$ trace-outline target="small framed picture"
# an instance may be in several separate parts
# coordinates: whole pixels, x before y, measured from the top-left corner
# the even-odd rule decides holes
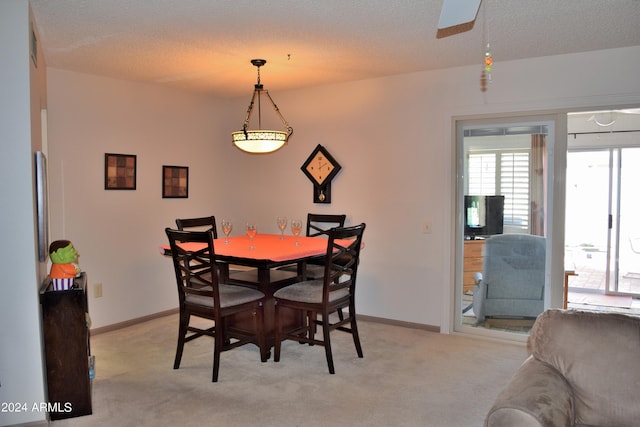
[[[188,198],[189,167],[179,166],[168,166],[164,165],[162,173],[162,198]]]
[[[105,153],[105,190],[136,190],[136,167],[137,157],[136,155],[132,155]]]

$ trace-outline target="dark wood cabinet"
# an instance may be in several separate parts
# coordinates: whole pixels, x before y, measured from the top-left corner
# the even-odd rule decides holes
[[[54,291],[48,278],[44,282],[40,291],[40,299],[42,311],[48,394],[48,409],[51,421],[91,414],[91,381],[89,375],[89,361],[90,351],[87,295],[86,291],[87,283],[86,273],[82,273],[74,282],[72,290]]]

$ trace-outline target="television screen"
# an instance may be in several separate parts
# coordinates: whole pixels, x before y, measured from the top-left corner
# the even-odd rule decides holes
[[[504,196],[485,196],[465,195],[464,222],[465,229],[464,233],[466,238],[487,237],[496,234],[503,234]]]

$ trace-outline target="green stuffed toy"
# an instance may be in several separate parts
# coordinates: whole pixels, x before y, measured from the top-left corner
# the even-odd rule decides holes
[[[49,253],[52,264],[50,271],[50,277],[53,279],[74,278],[81,272],[77,264],[79,254],[70,241],[66,240],[58,240],[51,243],[49,249]]]

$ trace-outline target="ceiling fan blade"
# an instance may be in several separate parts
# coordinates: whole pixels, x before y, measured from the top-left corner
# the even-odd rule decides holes
[[[474,21],[480,6],[481,0],[444,0],[438,26],[438,30],[469,23]]]

